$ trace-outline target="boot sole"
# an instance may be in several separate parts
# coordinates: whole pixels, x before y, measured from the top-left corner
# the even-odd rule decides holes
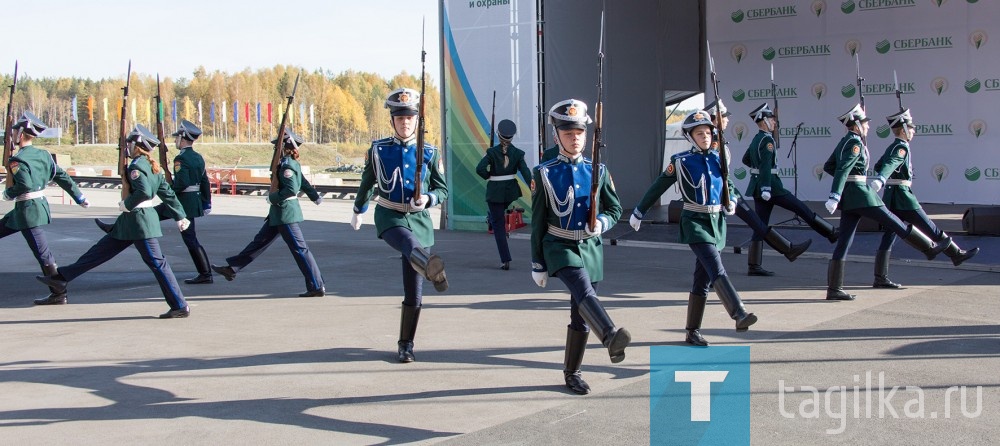
[[[971,250],[966,251],[966,255],[960,257],[952,258],[953,265],[957,267],[966,261],[974,257],[979,252],[979,248],[977,247]]]
[[[446,291],[449,287],[445,272],[444,263],[442,259],[436,255],[432,255],[427,261],[426,270],[427,276],[433,283],[436,291],[441,292]]]
[[[629,344],[631,340],[631,335],[626,329],[620,328],[613,336],[612,340],[609,344],[608,349],[612,364],[613,363],[619,363],[623,361],[625,357],[625,349]]]
[[[755,314],[751,313],[741,320],[737,322],[736,327],[736,331],[739,332],[748,331],[749,327],[756,323],[758,319]]]
[[[842,294],[832,295],[828,294],[826,297],[826,300],[839,301],[850,301],[855,300],[855,296],[848,294]]]

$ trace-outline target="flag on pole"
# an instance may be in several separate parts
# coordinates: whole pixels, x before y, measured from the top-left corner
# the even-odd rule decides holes
[[[284,116],[283,111],[283,104],[279,103],[278,102],[278,107],[277,114],[280,115]]]
[[[272,106],[271,102],[267,102],[267,121],[270,125],[272,122]]]
[[[203,123],[203,116],[202,101],[200,98],[197,105],[198,111],[198,119],[199,123]]]
[[[78,106],[77,97],[75,94],[72,100],[72,112],[73,120],[74,122],[78,122],[78,116],[77,118],[78,110]]]
[[[244,108],[244,118],[245,116],[244,122],[249,123],[250,121],[250,106],[249,108],[250,103],[246,101]]]
[[[227,120],[227,107],[226,102],[228,102],[224,100],[222,104],[221,111],[221,120],[224,124]]]
[[[234,101],[233,118],[233,122],[238,122],[239,109],[238,106],[238,101]]]
[[[104,121],[108,121],[108,98],[106,97],[104,98],[103,99],[103,117]]]
[[[192,110],[193,104],[189,97],[185,95],[184,104],[184,108],[185,110],[184,115],[184,119],[191,120],[193,112]]]
[[[115,106],[116,114],[116,119],[120,120],[123,118],[122,113],[122,106],[124,99],[117,99],[116,102],[116,108]]]
[[[287,109],[288,115],[288,124],[294,124],[295,111],[293,107],[292,109],[288,110]],[[291,106],[293,105],[288,105]]]
[[[175,124],[178,121],[177,114],[178,113],[177,108],[177,101],[175,97],[172,101],[172,119]]]
[[[214,125],[215,119],[215,104],[214,100],[213,100],[210,105],[210,120]]]
[[[137,120],[137,116],[136,118],[137,113],[136,108],[137,98],[133,97],[132,99],[131,110],[133,125]]]
[[[261,103],[257,101],[256,108],[256,120],[259,125],[261,122]]]
[[[151,112],[151,102],[155,101],[151,97],[150,100],[146,102],[145,107],[145,121],[151,125],[152,125]]]
[[[88,96],[87,102],[88,114],[88,119],[91,121],[95,120],[94,119],[93,115],[94,103],[94,97],[92,96]]]
[[[310,117],[309,121],[311,125],[315,125],[315,104],[311,104],[310,107]]]
[[[300,121],[303,124],[303,128],[305,128],[305,123],[307,122],[305,110],[305,105],[304,103],[300,103],[299,111],[299,115]]]
[[[162,101],[158,104],[158,111],[157,109],[158,118],[161,122],[165,121],[165,109],[163,104]]]

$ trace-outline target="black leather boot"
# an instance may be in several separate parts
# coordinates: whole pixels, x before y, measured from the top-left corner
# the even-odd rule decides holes
[[[752,313],[747,312],[737,292],[727,275],[721,275],[716,280],[713,287],[723,305],[732,319],[736,321],[736,331],[739,332],[747,331],[750,326],[757,322],[758,318]]]
[[[49,286],[50,294],[43,298],[36,299],[33,301],[35,305],[62,305],[67,303],[67,294],[65,286],[65,282],[64,280],[61,288],[51,285]],[[42,269],[43,274],[47,277],[53,277],[58,275],[58,269],[57,265],[53,264],[51,265],[45,265]]]
[[[888,277],[890,250],[878,250],[876,254],[874,266],[874,277],[873,288],[880,288],[895,289],[902,288],[900,284],[891,281]]]
[[[818,214],[814,212],[813,218],[808,220],[807,223],[812,229],[822,236],[828,239],[832,243],[836,243],[839,236],[839,231],[828,221],[824,219]]]
[[[798,257],[808,249],[812,241],[810,238],[799,244],[793,244],[772,227],[765,236],[764,241],[770,246],[778,252],[782,254],[791,262],[795,261]]]
[[[580,369],[584,355],[589,334],[589,332],[579,331],[568,328],[567,334],[564,364],[564,371],[565,385],[572,391],[577,394],[585,395],[591,392],[589,385],[582,379],[582,375]]]
[[[953,240],[949,237],[945,236],[936,244],[926,235],[913,225],[909,225],[908,235],[903,239],[911,246],[925,255],[928,260],[933,260],[936,256],[947,248]]]
[[[710,345],[700,334],[700,329],[702,322],[706,304],[707,296],[700,296],[689,292],[689,300],[687,310],[686,332],[685,342],[692,345],[702,347]]]
[[[845,260],[831,259],[828,269],[828,286],[826,300],[854,300],[856,296],[846,293],[843,289]]]
[[[763,245],[763,241],[751,241],[749,246],[748,257],[748,276],[773,276],[774,272],[767,270],[761,267],[762,261]]]
[[[435,288],[439,293],[447,290],[449,286],[446,276],[443,260],[439,256],[430,254],[425,248],[417,247],[411,251],[409,258],[410,262],[414,269],[428,280],[432,282]]]
[[[624,360],[625,354],[625,349],[631,341],[630,333],[624,328],[616,327],[603,307],[597,299],[593,296],[586,296],[579,304],[579,313],[587,323],[608,350],[610,358],[612,363],[618,363]]]
[[[421,306],[410,306],[403,304],[401,310],[400,333],[398,343],[398,362],[405,363],[413,362],[415,359],[413,352],[414,340],[419,318]]]
[[[94,221],[97,226],[105,233],[109,233],[113,227],[113,224],[110,224],[105,222],[100,219],[95,218]]]
[[[238,272],[228,265],[222,266],[211,265],[211,269],[217,273],[221,275],[228,281],[234,280]]]
[[[210,284],[214,282],[209,260],[205,250],[201,245],[196,249],[188,249],[193,261],[193,262],[199,274],[196,277],[184,280],[185,283],[190,284]]]
[[[950,242],[943,252],[952,260],[954,266],[958,266],[965,261],[970,259],[976,255],[979,251],[978,246],[967,251],[960,248],[951,237],[944,233],[942,233],[942,240],[946,239],[950,240]]]

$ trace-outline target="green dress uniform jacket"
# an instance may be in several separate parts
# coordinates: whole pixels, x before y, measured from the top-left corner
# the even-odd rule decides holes
[[[531,173],[524,159],[525,153],[511,144],[507,146],[507,152],[505,157],[502,144],[487,149],[486,153],[477,166],[476,171],[478,175],[487,181],[486,190],[486,201],[496,203],[511,203],[522,196],[521,190],[515,175],[520,172],[522,178],[526,183],[530,181]],[[515,177],[507,180],[490,180],[491,177],[508,176],[508,174]]]
[[[30,145],[22,148],[10,158],[10,169],[15,184],[4,191],[5,198],[13,199],[24,194],[44,191],[49,181],[53,181],[73,197],[78,205],[84,195],[69,175],[54,162],[49,152]],[[7,214],[7,227],[18,231],[48,224],[52,221],[49,204],[43,194],[37,197],[16,202],[13,209]]]
[[[365,164],[358,193],[354,205],[354,212],[360,214],[366,211],[370,200],[376,195],[380,203],[376,206],[374,217],[376,229],[380,239],[383,232],[394,227],[404,227],[410,230],[423,247],[431,247],[434,243],[434,224],[427,209],[415,212],[406,212],[388,207],[393,206],[408,210],[413,191],[413,182],[416,171],[415,153],[416,146],[412,140],[408,145],[396,138],[391,137],[374,141],[372,146],[366,153]],[[424,143],[424,161],[419,165],[424,169],[421,179],[423,193],[432,197],[428,207],[441,203],[448,198],[448,190],[443,168],[440,151],[432,145]]]
[[[837,147],[824,165],[824,170],[833,176],[830,198],[839,200],[838,208],[842,210],[850,210],[871,207],[878,207],[884,204],[873,190],[867,185],[868,152],[859,135],[853,132],[849,132],[839,143]]]
[[[767,191],[774,197],[785,195],[791,193],[784,188],[780,178],[774,170],[776,166],[775,151],[775,142],[771,132],[760,130],[753,139],[743,157],[742,162],[751,169],[751,176],[747,187],[746,194],[755,198],[760,198],[762,192]]]
[[[137,156],[129,165],[126,173],[131,189],[130,194],[122,200],[127,211],[120,214],[110,232],[110,236],[118,240],[142,240],[161,237],[162,233],[159,217],[151,202],[156,195],[165,203],[169,211],[169,215],[178,220],[185,218],[184,209],[174,193],[167,183],[163,173],[153,173],[151,164],[145,156]]]
[[[268,218],[269,226],[276,226],[300,222],[304,220],[300,205],[297,198],[300,191],[305,193],[314,202],[320,197],[318,193],[301,174],[301,167],[298,161],[286,155],[281,161],[278,168],[278,189],[268,195],[268,201],[270,205]]]
[[[172,188],[180,201],[188,218],[194,218],[204,216],[204,209],[211,207],[211,185],[208,178],[203,157],[190,147],[181,150],[173,161],[173,169]]]
[[[542,158],[539,162],[539,164],[544,163],[542,162],[548,161],[555,158],[560,155],[560,150],[558,144],[557,146],[551,147],[543,151]]]
[[[875,166],[875,170],[881,178],[885,184],[883,195],[883,200],[888,209],[895,210],[916,210],[922,208],[910,185],[913,178],[913,171],[909,144],[905,141],[897,137],[894,142],[890,145]]]
[[[550,277],[561,269],[567,267],[585,268],[592,283],[603,280],[603,255],[602,238],[598,236],[577,240],[561,237],[549,231],[550,226],[561,228],[583,228],[589,213],[589,206],[584,206],[584,201],[592,203],[590,193],[592,169],[590,160],[580,155],[574,161],[561,155],[541,164],[534,169],[533,176],[536,186],[532,193],[532,206],[531,237],[533,270],[547,271]],[[620,200],[606,166],[601,164],[598,169],[600,175],[598,188],[599,200],[598,217],[603,223],[606,231],[620,219],[622,211]],[[565,172],[559,177],[554,177],[558,171],[558,164],[568,164],[577,175],[569,175]],[[571,186],[581,195],[564,197]],[[571,202],[559,203],[569,198],[576,198]],[[542,181],[547,172],[550,177]]]
[[[645,214],[668,188],[677,183],[681,191],[682,198],[686,205],[703,206],[721,206],[721,163],[718,150],[703,151],[693,148],[691,150],[673,155],[666,169],[655,179],[638,204],[635,209],[641,216]],[[725,248],[727,229],[724,208],[714,212],[702,212],[686,209],[682,210],[680,226],[680,242],[685,244],[710,243],[721,249]],[[735,187],[730,181],[726,186],[732,191]],[[679,171],[685,180],[678,182]],[[731,201],[735,203],[736,198],[731,196]],[[710,189],[702,191],[704,186]]]

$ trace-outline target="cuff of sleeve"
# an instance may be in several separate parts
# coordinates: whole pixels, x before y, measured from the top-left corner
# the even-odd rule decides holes
[[[433,193],[428,193],[429,198],[429,202],[427,206],[427,207],[431,207],[436,206],[439,202],[437,195]]]
[[[638,208],[634,208],[632,215],[641,220],[644,216],[644,212],[640,212]]]
[[[605,214],[601,214],[596,218],[602,222],[603,229],[602,233],[607,232],[610,228],[611,227],[609,219]]]
[[[767,186],[763,187],[761,189],[762,192],[769,192],[771,191],[771,187]]]
[[[1,196],[3,201],[9,201],[13,199],[13,197],[10,197],[7,190],[5,190],[0,196],[0,198]]]
[[[543,272],[547,271],[547,268],[543,262],[536,261],[532,261],[532,271],[535,272]]]
[[[886,178],[880,174],[875,178],[884,184],[886,182]]]
[[[837,193],[832,193],[829,195],[829,199],[840,201],[841,197],[841,194]]]
[[[365,205],[360,208],[359,207],[355,205],[353,208],[353,212],[356,214],[363,214],[367,211],[368,207],[368,206],[367,202]]]
[[[76,197],[74,197],[74,200],[76,204],[80,204],[85,200],[85,196],[81,194],[80,196]]]

